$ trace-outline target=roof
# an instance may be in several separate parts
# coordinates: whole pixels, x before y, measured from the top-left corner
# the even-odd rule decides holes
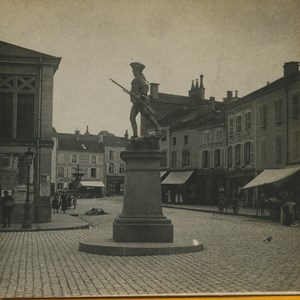
[[[298,71],[298,72],[286,78],[282,77],[277,80],[272,82],[261,88],[245,96],[240,98],[237,100],[227,104],[227,109],[229,109],[239,105],[250,101],[262,96],[267,95],[275,91],[280,90],[298,81],[300,81],[300,71]]]
[[[55,69],[57,69],[59,64],[61,60],[61,57],[57,57],[46,54],[29,49],[12,44],[2,41],[0,41],[0,56],[1,60],[4,59],[8,59],[9,62],[11,58],[13,63],[17,59],[23,59],[27,60],[30,59],[32,64],[33,63],[32,59],[39,59],[34,63],[40,63],[40,59],[42,59],[44,63],[51,63],[55,65]]]
[[[191,118],[185,118],[187,119],[182,118],[182,120],[173,126],[172,125],[172,130],[176,130],[189,129],[201,127],[221,126],[224,124],[225,120],[225,114],[224,110],[219,110],[215,111],[209,112],[205,114],[200,112],[197,114],[192,115]]]
[[[119,137],[109,133],[108,136],[104,136],[103,139],[103,143],[106,148],[106,146],[111,147],[126,147],[127,143],[127,140],[123,137]]]
[[[97,135],[85,135],[79,134],[79,139],[77,140],[76,141],[75,134],[61,133],[57,133],[58,139],[58,150],[65,151],[83,152],[94,153],[103,153],[104,149],[104,148],[103,144],[99,143]]]
[[[78,133],[78,140],[76,140],[76,133],[71,134],[67,133],[55,133],[58,137],[58,150],[67,151],[90,152],[97,153],[104,152],[104,147],[126,147],[127,141],[124,137],[119,137],[107,132],[103,136],[103,142],[100,142],[100,138],[99,135],[86,134],[82,134]]]

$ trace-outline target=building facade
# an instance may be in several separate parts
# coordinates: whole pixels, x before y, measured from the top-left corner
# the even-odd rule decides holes
[[[52,136],[53,90],[53,77],[58,68],[61,58],[48,55],[0,41],[0,185],[1,193],[6,190],[13,194],[16,201],[12,222],[22,223],[24,212],[24,202],[26,194],[28,180],[27,169],[29,167],[29,194],[31,206],[31,221],[36,222],[46,222],[51,220],[50,195],[51,165],[51,154],[53,145]],[[25,163],[25,153],[30,148],[34,155],[33,163],[29,166]]]
[[[128,138],[127,132],[124,137],[118,137],[112,134],[107,131],[101,131],[98,135],[99,140],[103,143],[104,149],[104,170],[103,168],[104,174],[103,173],[106,190],[106,194],[109,196],[116,194],[123,194],[124,190],[125,172],[125,162],[121,158],[121,152],[125,151]]]
[[[104,148],[97,136],[89,134],[88,129],[85,134],[80,134],[79,130],[76,130],[74,134],[61,133],[57,133],[56,165],[56,183],[55,192],[70,191],[74,191],[81,187],[77,186],[76,175],[85,184],[81,192],[83,197],[100,197],[105,193],[103,164],[104,156]]]

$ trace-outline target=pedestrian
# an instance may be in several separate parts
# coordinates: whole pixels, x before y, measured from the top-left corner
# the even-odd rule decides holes
[[[70,209],[72,205],[72,199],[71,195],[68,195],[67,198],[67,208]]]
[[[60,198],[60,205],[61,209],[63,212],[64,214],[67,209],[68,204],[67,197],[66,193],[64,192],[63,192]]]
[[[58,213],[59,205],[60,207],[59,202],[59,198],[57,193],[55,193],[52,199],[52,204],[53,212],[56,213],[54,212]]]
[[[77,206],[77,196],[75,193],[73,196],[73,206],[75,210]]]
[[[13,209],[15,205],[15,201],[13,197],[10,195],[8,195],[8,191],[6,189],[4,192],[4,196],[2,197],[1,198],[2,211],[3,219],[3,227],[6,228],[7,226],[7,224],[9,228],[11,225],[11,216]]]

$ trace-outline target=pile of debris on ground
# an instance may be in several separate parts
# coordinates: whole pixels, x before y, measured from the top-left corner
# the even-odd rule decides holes
[[[289,226],[293,227],[300,227],[300,220],[298,220],[296,221]]]
[[[101,215],[106,214],[104,210],[101,208],[93,208],[89,210],[84,214],[87,215]]]

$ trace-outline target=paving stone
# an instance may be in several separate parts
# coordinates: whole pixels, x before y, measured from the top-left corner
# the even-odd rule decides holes
[[[164,256],[120,257],[99,256],[78,251],[79,241],[95,237],[112,238],[112,221],[120,214],[122,202],[120,199],[109,198],[95,200],[79,199],[76,211],[79,215],[78,221],[92,223],[93,229],[54,231],[20,232],[0,232],[0,297],[55,297],[104,296],[160,295],[218,293],[286,292],[300,292],[300,262],[297,256],[300,245],[300,228],[286,227],[267,220],[253,218],[253,223],[250,216],[221,215],[180,209],[164,208],[164,212],[174,225],[174,238],[178,240],[184,239],[192,241],[195,239],[204,244],[204,251],[197,253]],[[93,207],[103,208],[108,214],[100,216],[85,216],[84,212]],[[274,236],[270,243],[262,242],[269,235]]]

